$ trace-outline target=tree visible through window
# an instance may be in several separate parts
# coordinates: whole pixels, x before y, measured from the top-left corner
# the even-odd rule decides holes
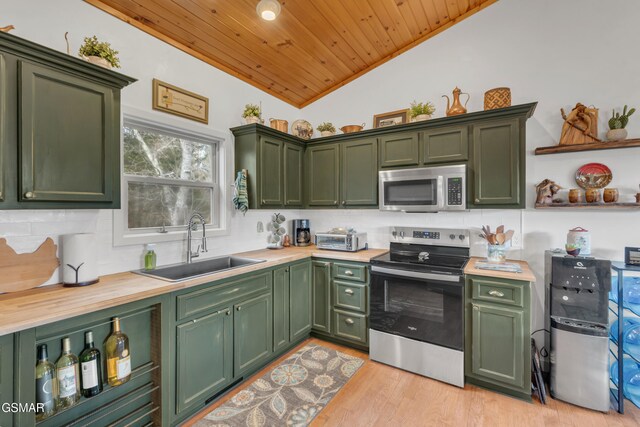
[[[129,229],[184,226],[193,212],[200,212],[209,224],[215,223],[216,183],[216,166],[217,144],[197,136],[155,127],[126,120],[124,128],[124,180],[127,196],[127,223]]]

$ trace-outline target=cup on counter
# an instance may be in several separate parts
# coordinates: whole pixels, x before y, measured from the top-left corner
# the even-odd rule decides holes
[[[506,260],[506,249],[507,249],[506,245],[493,245],[489,244],[487,247],[487,258],[488,262],[493,263],[504,263]]]
[[[569,203],[580,203],[582,200],[582,193],[581,189],[573,188],[569,190],[569,196],[568,194]]]
[[[585,199],[587,203],[598,203],[600,200],[600,193],[599,189],[595,188],[589,188],[585,190]]]
[[[605,203],[615,203],[618,201],[619,197],[619,193],[618,189],[614,188],[605,188],[603,194],[603,199]]]

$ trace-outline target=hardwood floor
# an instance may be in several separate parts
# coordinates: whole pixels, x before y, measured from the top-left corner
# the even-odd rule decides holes
[[[640,426],[640,411],[627,401],[625,416],[612,411],[607,414],[585,409],[552,399],[545,406],[536,401],[532,404],[527,403],[470,385],[462,389],[369,360],[366,353],[313,338],[304,342],[300,346],[312,342],[366,359],[365,364],[342,389],[312,423],[311,427],[338,426],[361,427],[412,426],[485,426],[489,427],[508,426],[520,426],[631,427]],[[251,379],[186,422],[183,426],[189,426],[229,399],[238,391],[251,384]],[[257,374],[255,378],[262,376],[287,356],[283,356]]]

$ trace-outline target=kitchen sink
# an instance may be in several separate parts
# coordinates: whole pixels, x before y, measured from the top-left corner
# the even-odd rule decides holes
[[[259,263],[265,262],[266,260],[247,258],[232,256],[223,256],[190,263],[184,263],[171,265],[157,268],[153,270],[139,270],[133,271],[134,273],[159,279],[167,281],[174,282],[185,280],[229,270]]]

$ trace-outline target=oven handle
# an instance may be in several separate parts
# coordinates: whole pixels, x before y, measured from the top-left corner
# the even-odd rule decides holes
[[[460,282],[461,276],[457,275],[449,275],[433,273],[426,273],[403,270],[394,269],[376,266],[372,266],[370,270],[374,273],[378,273],[390,275],[395,276],[412,278],[421,279],[442,281],[451,282]]]

